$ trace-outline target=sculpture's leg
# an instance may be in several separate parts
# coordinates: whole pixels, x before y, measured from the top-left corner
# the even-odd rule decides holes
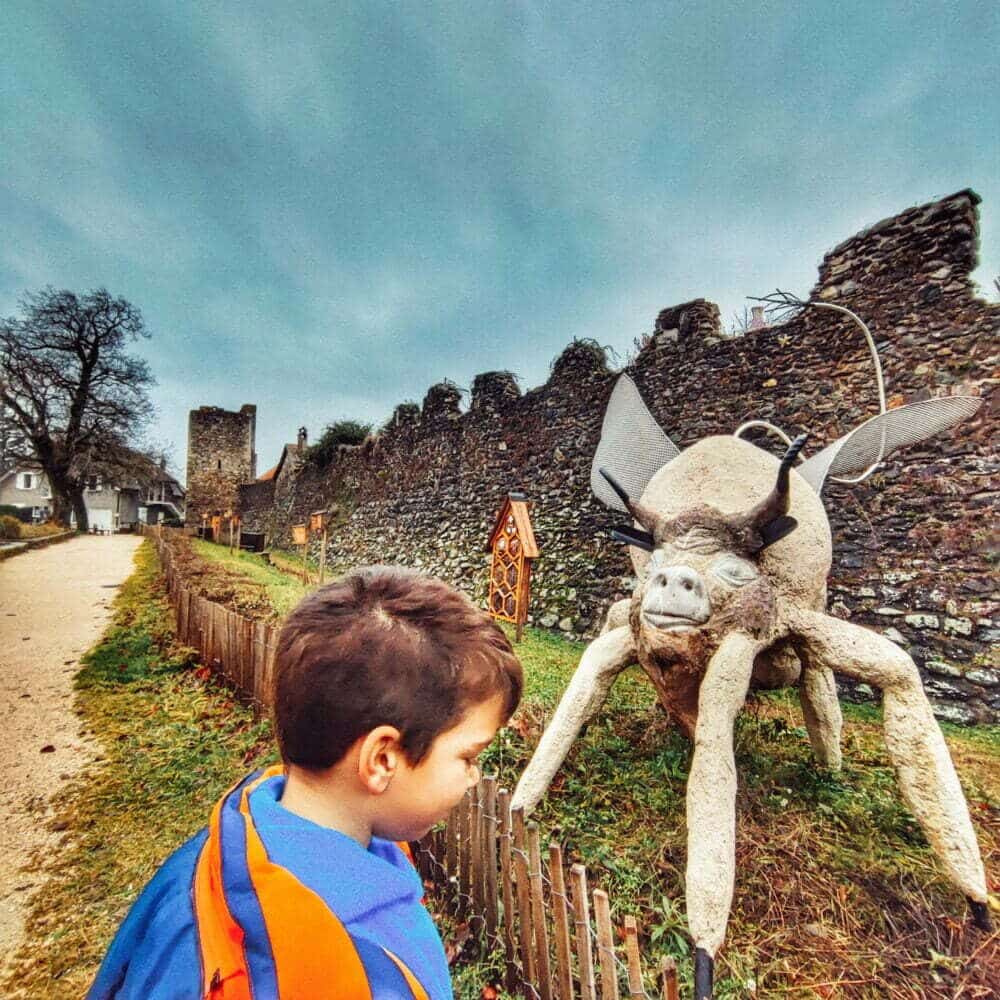
[[[886,744],[897,773],[902,793],[954,884],[962,890],[970,901],[977,924],[985,929],[989,924],[985,873],[968,808],[946,744],[923,689],[917,668],[911,658],[895,644],[877,633],[813,611],[795,611],[789,624],[801,639],[808,666],[824,666],[882,688]]]
[[[715,953],[723,942],[733,895],[735,856],[735,811],[736,777],[733,747],[733,723],[747,695],[758,643],[740,632],[726,637],[710,661],[700,688],[694,752],[687,788],[688,857],[686,875],[686,895],[688,922],[696,948],[696,999],[710,997]]]
[[[626,598],[616,602],[610,606],[601,633],[601,636],[614,629],[628,624],[632,602],[630,598]]]
[[[627,625],[615,629],[595,639],[587,648],[556,710],[517,785],[512,801],[512,807],[524,807],[526,812],[531,810],[543,796],[581,728],[603,704],[614,681],[624,668],[635,662],[635,651],[631,629]]]
[[[803,670],[799,691],[803,715],[812,748],[818,764],[834,771],[840,770],[842,761],[841,748],[842,714],[833,673],[829,668],[806,665]]]

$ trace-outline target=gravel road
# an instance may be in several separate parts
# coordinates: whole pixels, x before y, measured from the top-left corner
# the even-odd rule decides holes
[[[6,961],[22,940],[24,902],[41,883],[40,875],[26,866],[34,849],[55,843],[58,834],[46,831],[46,822],[61,786],[91,760],[98,751],[80,731],[80,722],[73,710],[73,676],[79,669],[79,657],[97,641],[110,619],[110,605],[120,585],[133,571],[133,556],[142,539],[131,535],[84,536],[0,561],[0,772],[5,777],[0,787],[0,946],[0,981],[6,969]]]

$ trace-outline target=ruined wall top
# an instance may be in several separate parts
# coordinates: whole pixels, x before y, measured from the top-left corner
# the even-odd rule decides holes
[[[699,298],[694,300],[664,309],[658,314],[654,328],[654,335],[663,339],[680,343],[697,340],[712,342],[722,338],[722,331],[720,311],[716,304],[703,298]]]
[[[931,306],[947,291],[966,292],[971,284],[969,276],[977,265],[978,249],[978,224],[976,207],[981,200],[975,192],[965,189],[938,201],[912,208],[883,220],[841,243],[825,256],[819,268],[819,279],[811,294],[821,299],[849,300],[864,294],[866,286],[898,286],[900,296],[910,295],[914,284],[919,286],[919,302]]]

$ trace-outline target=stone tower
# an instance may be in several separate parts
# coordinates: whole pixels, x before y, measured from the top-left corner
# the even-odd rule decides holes
[[[254,481],[256,477],[255,428],[256,420],[256,405],[246,404],[235,412],[205,405],[189,413],[187,465],[187,524],[200,526],[203,515],[211,516],[237,507],[239,485]]]

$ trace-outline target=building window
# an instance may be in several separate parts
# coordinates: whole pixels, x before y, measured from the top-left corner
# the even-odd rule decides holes
[[[222,470],[222,466],[221,459],[217,459],[217,471],[221,471]]]
[[[99,476],[95,475],[89,475],[86,480],[86,489],[89,491],[99,491],[101,488],[101,480]]]
[[[20,473],[18,476],[18,489],[29,490],[35,488],[35,476],[31,473]]]

